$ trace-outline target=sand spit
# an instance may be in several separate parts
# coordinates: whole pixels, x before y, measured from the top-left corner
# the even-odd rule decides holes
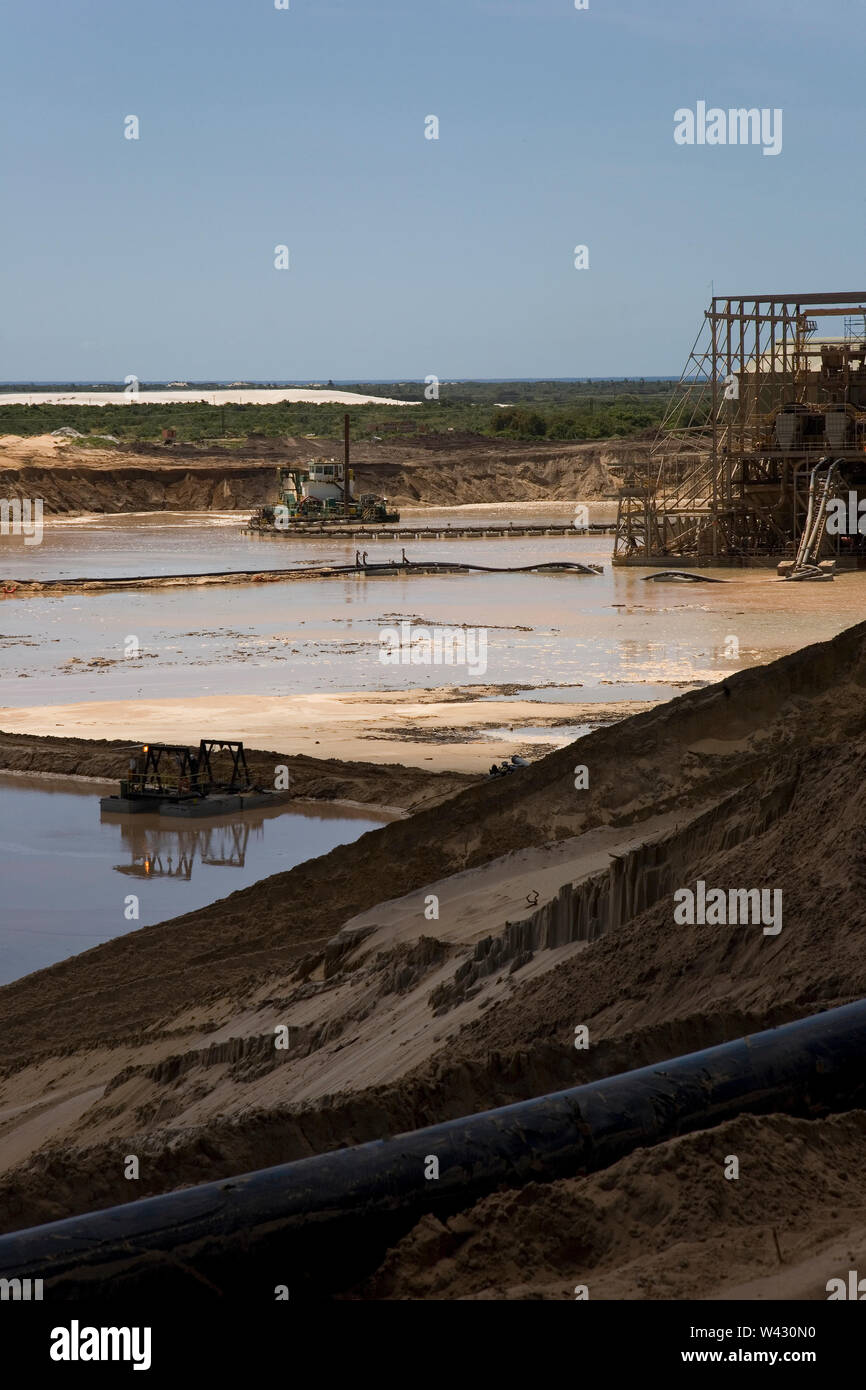
[[[0,1219],[9,1229],[389,1134],[608,1075],[772,1025],[866,995],[866,878],[862,842],[866,772],[866,628],[865,623],[827,641],[602,729],[501,781],[486,782],[181,919],[135,932],[0,990]],[[366,1297],[567,1297],[579,1281],[591,1284],[591,1296],[715,1296],[731,1282],[767,1297],[773,1226],[808,1298],[836,1273],[840,1249],[857,1250],[864,1224],[859,1197],[845,1176],[863,1166],[863,1119],[853,1114],[826,1119],[761,1118],[636,1153],[608,1173],[499,1195],[454,1219],[466,1224],[446,1233],[420,1225],[359,1292]],[[674,924],[672,891],[701,879],[710,884],[780,889],[785,903],[783,929]],[[718,1155],[737,1151],[749,1182],[725,1184]],[[130,1195],[121,1157],[142,1154],[142,1179]],[[810,1181],[770,1179],[791,1173],[798,1152]],[[578,1023],[589,1029],[589,1050],[573,1047]],[[287,1028],[288,1049],[274,1049],[275,1028]],[[589,786],[576,785],[577,762],[589,769]]]
[[[319,800],[410,813],[450,797],[478,780],[467,774],[416,769],[399,765],[382,765],[361,761],[341,761],[300,754],[288,755],[283,751],[263,751],[247,747],[245,751],[252,782],[273,785],[275,763],[288,761],[291,790],[299,801]],[[130,746],[137,746],[130,737],[98,740],[0,732],[0,772],[13,773],[26,777],[60,777],[106,785],[126,775]],[[192,744],[199,740],[190,735]]]
[[[352,762],[407,765],[414,768],[480,775],[487,772],[492,762],[505,760],[517,752],[536,759],[546,749],[515,735],[485,736],[485,731],[511,727],[550,726],[550,747],[562,742],[559,726],[614,722],[647,707],[636,702],[593,703],[489,698],[508,693],[509,688],[479,687],[283,696],[204,696],[176,699],[106,701],[0,709],[0,726],[11,734],[123,740],[126,744],[150,741],[197,743],[201,736],[240,738],[250,747],[272,747],[282,755],[299,756],[327,752],[330,758]]]

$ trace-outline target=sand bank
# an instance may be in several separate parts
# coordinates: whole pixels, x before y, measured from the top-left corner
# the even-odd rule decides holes
[[[462,699],[453,690],[281,696],[207,696],[179,699],[109,701],[21,708],[0,708],[0,728],[10,733],[117,740],[197,743],[201,737],[240,738],[252,748],[270,748],[283,754],[400,765],[477,774],[521,751],[533,757],[571,740],[557,726],[614,722],[647,707],[636,702],[573,703],[496,699]],[[551,726],[548,748],[516,735],[485,739],[484,730],[510,726]]]
[[[287,761],[292,794],[300,801],[371,810],[389,815],[406,815],[441,802],[479,780],[473,775],[400,765],[342,761],[249,748],[244,749],[252,783],[266,786],[272,782],[276,762]],[[20,779],[23,786],[39,781],[90,784],[95,788],[116,790],[117,781],[126,775],[130,746],[127,738],[114,741],[0,732],[0,773]]]
[[[0,436],[0,493],[8,497],[42,497],[46,514],[207,509],[248,509],[274,501],[275,464],[341,455],[342,440],[300,437],[248,438],[241,444],[218,441],[164,444],[91,438],[85,442],[54,435],[24,436]],[[395,440],[356,440],[351,447],[357,493],[372,491],[403,507],[486,504],[492,496],[503,502],[529,502],[545,507],[560,502],[573,517],[574,502],[617,497],[617,476],[612,466],[643,456],[650,446],[648,441],[613,439],[588,443],[533,442],[448,433]]]

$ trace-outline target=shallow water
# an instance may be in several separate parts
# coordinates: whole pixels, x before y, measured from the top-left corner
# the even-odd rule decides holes
[[[201,907],[261,879],[354,840],[389,819],[364,810],[306,803],[288,810],[265,810],[186,823],[149,815],[101,819],[98,796],[117,791],[115,783],[97,787],[63,779],[51,780],[0,775],[0,856],[3,866],[3,908],[0,917],[0,985],[110,939]],[[138,899],[139,920],[127,920],[130,894]]]
[[[360,542],[341,536],[309,538],[272,537],[243,533],[248,513],[232,512],[166,512],[45,518],[41,544],[28,544],[24,536],[0,536],[0,574],[4,581],[29,578],[62,579],[213,572],[230,569],[291,568],[310,564],[350,563]],[[481,528],[486,524],[568,525],[575,517],[572,503],[484,504],[444,509],[417,508],[401,510],[401,525],[417,526],[418,531]],[[402,545],[411,551],[412,540],[362,542],[372,558],[399,558]],[[459,536],[439,542],[424,542],[424,555],[455,559]],[[616,504],[587,503],[592,522],[606,525],[616,519]],[[509,554],[521,542],[508,540]],[[534,556],[531,540],[525,554]]]
[[[485,574],[340,578],[255,586],[228,586],[6,600],[0,607],[0,705],[10,707],[108,699],[384,690],[474,684],[516,684],[543,699],[611,700],[661,699],[829,636],[860,620],[866,608],[866,573],[843,573],[831,584],[786,586],[769,570],[719,570],[720,585],[643,582],[650,570],[612,569],[610,536],[575,535],[563,538],[477,539],[405,542],[409,559],[442,558],[494,565],[565,559],[603,564],[602,576]],[[50,523],[42,546],[29,548],[27,561],[35,575],[190,572],[353,560],[356,545],[344,539],[287,542],[242,536],[242,517],[199,515],[147,516]],[[467,625],[480,629],[487,641],[483,664],[382,665],[380,632],[403,621],[437,627]],[[370,559],[398,558],[404,542],[366,542]],[[534,517],[539,510],[504,507],[457,510]],[[544,504],[550,515],[568,516],[571,504]],[[4,575],[11,571],[10,551],[2,550]]]
[[[515,738],[531,743],[550,743],[567,744],[592,732],[595,726],[590,724],[579,724],[575,725],[543,726],[530,725],[526,726],[516,725],[503,726],[499,728],[484,730],[484,737],[491,739],[502,739]]]

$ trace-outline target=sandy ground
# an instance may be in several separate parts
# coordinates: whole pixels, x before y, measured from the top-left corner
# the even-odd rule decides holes
[[[566,747],[498,782],[485,779],[432,807],[173,922],[142,929],[0,989],[0,1222],[9,1229],[400,1132],[683,1054],[866,995],[866,874],[862,850],[866,769],[866,623],[826,642],[594,731],[579,742],[589,786],[574,784],[575,749]],[[607,1172],[495,1194],[439,1226],[424,1218],[351,1295],[369,1298],[565,1298],[582,1281],[596,1298],[772,1297],[814,1298],[861,1253],[866,1216],[857,1182],[866,1149],[865,1117],[853,1109],[836,1118],[751,1117],[634,1153]],[[714,885],[770,885],[784,892],[784,927],[771,937],[755,926],[673,925],[672,892],[700,878]],[[126,1152],[142,1156],[142,1179],[131,1194],[121,1167]],[[738,1152],[744,1180],[725,1183],[719,1156]],[[573,1047],[576,1021],[589,1029],[589,1050]],[[791,1278],[781,1286],[774,1230]],[[274,1049],[275,1027],[288,1029],[288,1049]],[[417,700],[416,720],[432,708]]]
[[[263,987],[250,993],[240,1014],[229,1000],[213,1001],[205,1018],[198,1006],[181,1012],[144,1045],[95,1048],[61,1086],[40,1064],[17,1072],[0,1086],[0,1171],[8,1170],[49,1139],[86,1137],[88,1144],[112,1142],[128,1104],[140,1105],[151,1088],[141,1070],[178,1055],[179,1037],[194,1085],[174,1084],[172,1106],[174,1123],[206,1125],[231,1106],[234,1083],[229,1063],[251,1055],[263,1073],[245,1088],[245,1104],[259,1106],[317,1101],[331,1092],[351,1093],[398,1079],[479,1015],[501,991],[493,976],[437,1017],[428,1007],[429,994],[454,974],[455,953],[499,929],[504,918],[526,916],[529,897],[551,898],[565,878],[586,878],[607,868],[611,847],[623,850],[622,834],[602,827],[594,836],[510,854],[482,867],[427,885],[427,891],[439,897],[438,918],[429,922],[416,892],[349,919],[328,949],[342,967],[330,984],[317,968],[292,985],[293,970],[269,977]],[[342,1042],[337,1052],[317,1047],[276,1069],[259,1045],[282,1023],[298,1038],[323,1031]],[[520,981],[560,966],[586,945],[576,941],[526,963]],[[206,1094],[199,1094],[197,1073],[203,1052],[212,1059]],[[111,1107],[93,1108],[110,1085]],[[136,1074],[119,1087],[116,1077],[130,1066]],[[311,993],[308,981],[322,977],[320,986]]]
[[[4,467],[8,467],[37,460],[40,464],[49,465],[60,460],[68,446],[68,439],[64,437],[56,437],[49,434],[37,436],[0,435],[0,454]]]
[[[805,1301],[825,1299],[827,1279],[866,1265],[866,1201],[856,1175],[866,1144],[866,1114],[857,1111],[818,1123],[781,1115],[760,1119],[749,1116],[630,1155],[602,1173],[492,1196],[444,1223],[428,1215],[390,1255],[361,1293],[366,1298],[572,1300],[577,1283],[585,1285],[590,1299],[678,1299],[682,1298]],[[724,1154],[760,1154],[736,1183],[723,1178]]]
[[[557,731],[556,725],[614,722],[647,707],[636,702],[593,704],[494,699],[460,700],[451,689],[448,699],[436,699],[436,690],[401,692],[268,696],[200,697],[185,699],[110,701],[22,708],[0,708],[0,728],[10,733],[191,743],[196,744],[206,729],[211,737],[239,738],[252,747],[267,747],[288,755],[306,754],[352,761],[405,764],[434,770],[481,773],[516,753],[536,757],[571,740]],[[519,738],[485,738],[482,730],[513,726],[541,726],[551,723],[550,738],[542,745]]]

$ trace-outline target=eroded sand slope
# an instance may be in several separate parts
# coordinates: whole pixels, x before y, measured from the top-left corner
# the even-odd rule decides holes
[[[46,513],[251,509],[274,500],[276,463],[342,455],[342,441],[304,438],[252,439],[225,446],[218,443],[171,445],[73,441],[47,436],[0,436],[0,495],[43,498]],[[535,500],[589,500],[617,495],[617,481],[609,465],[643,456],[650,449],[648,440],[610,440],[587,444],[536,444],[449,433],[409,440],[354,443],[351,454],[357,494],[370,490],[387,496],[399,506],[454,506],[462,504]]]
[[[485,783],[185,918],[139,931],[0,990],[0,1030],[5,1068],[0,1089],[0,1198],[6,1227],[24,1225],[426,1124],[682,1053],[866,994],[863,842],[866,702],[866,624],[834,639],[595,732],[577,745],[590,787],[575,787],[576,748],[567,748],[502,781]],[[589,1268],[603,1296],[686,1296],[768,1277],[765,1215],[755,1186],[739,1230],[724,1213],[728,1195],[715,1168],[702,1207],[693,1182],[657,1183],[658,1172],[700,1171],[702,1144],[731,1144],[712,1132],[632,1156],[623,1182],[604,1174],[487,1200],[504,1206],[464,1214],[459,1232],[417,1231],[364,1292],[368,1296],[561,1296]],[[818,1201],[805,1217],[798,1185],[781,1190],[772,1218],[780,1243],[805,1261],[863,1224],[858,1199],[840,1175],[862,1160],[862,1118],[853,1115],[799,1129],[788,1119],[733,1121],[746,1162],[763,1163],[792,1137],[828,1186],[841,1184],[832,1220]],[[756,926],[674,926],[671,893],[700,879],[723,886],[780,888],[784,903],[783,929],[772,937]],[[142,1177],[133,1194],[121,1171],[125,1153],[142,1155]],[[520,1211],[539,1236],[530,1261],[521,1256]],[[588,1053],[572,1046],[578,1022],[591,1030]],[[273,1046],[277,1027],[287,1028],[285,1050]],[[803,1273],[805,1297],[819,1274]],[[571,1231],[570,1254],[554,1251]],[[626,1222],[633,1245],[616,1234]]]

